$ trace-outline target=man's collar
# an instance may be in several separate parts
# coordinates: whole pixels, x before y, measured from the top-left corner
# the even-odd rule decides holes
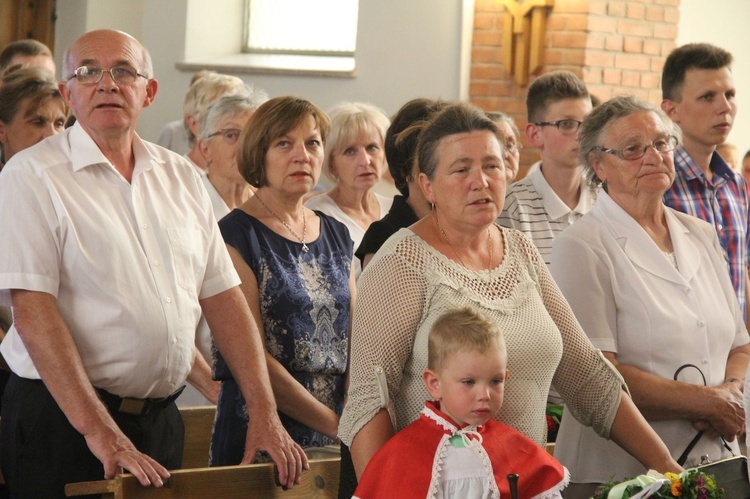
[[[70,130],[69,135],[69,141],[71,149],[71,162],[73,171],[77,171],[91,165],[104,164],[109,166],[114,169],[114,167],[97,145],[93,139],[83,128],[77,121]],[[164,162],[159,158],[154,156],[137,134],[133,135],[132,147],[135,160],[135,165],[133,175],[133,179],[138,174],[149,170],[153,168],[154,164]]]

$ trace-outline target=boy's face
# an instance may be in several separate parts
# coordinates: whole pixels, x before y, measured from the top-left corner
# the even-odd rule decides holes
[[[506,354],[498,349],[491,349],[483,353],[473,350],[460,351],[450,357],[439,371],[427,370],[424,374],[425,383],[431,396],[440,402],[441,411],[447,415],[459,426],[484,424],[496,414],[502,406],[505,382],[508,375],[506,368]]]
[[[530,122],[526,128],[527,136],[533,146],[538,148],[541,152],[542,164],[543,169],[564,168],[572,169],[580,166],[578,154],[580,127],[574,132],[560,130],[556,125],[536,125]],[[555,122],[567,119],[577,120],[582,122],[592,110],[592,105],[589,97],[583,98],[570,98],[557,101],[549,105],[545,114],[539,122]]]
[[[725,141],[730,133],[737,112],[736,91],[732,74],[728,67],[717,69],[701,69],[693,68],[686,71],[679,102],[666,99],[662,102],[662,108],[667,114],[681,129],[685,148],[690,152],[693,147],[700,147],[712,150],[717,145]]]

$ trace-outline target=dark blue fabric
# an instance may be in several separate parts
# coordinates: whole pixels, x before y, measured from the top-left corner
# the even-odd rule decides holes
[[[266,227],[262,222],[240,210],[235,210],[218,222],[225,242],[237,250],[252,270],[258,282],[259,298],[266,348],[293,376],[302,385],[320,401],[340,415],[343,409],[351,299],[349,285],[353,245],[345,225],[317,211],[321,221],[320,237],[308,244],[309,252],[303,252],[301,243],[283,237]],[[216,466],[239,464],[243,454],[248,417],[243,397],[220,353],[216,351],[213,369],[215,379],[223,381],[211,445],[211,464]],[[317,447],[335,443],[331,439],[280,413],[281,421],[293,439],[303,447]]]

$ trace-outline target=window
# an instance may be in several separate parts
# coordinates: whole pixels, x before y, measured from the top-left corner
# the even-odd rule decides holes
[[[246,0],[245,51],[255,53],[337,56],[353,57],[356,46],[358,7],[358,0]]]

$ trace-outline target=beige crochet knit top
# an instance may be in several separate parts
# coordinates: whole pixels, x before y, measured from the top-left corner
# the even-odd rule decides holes
[[[515,428],[542,445],[546,442],[545,404],[552,383],[566,402],[567,412],[608,439],[624,384],[621,377],[591,344],[575,318],[532,242],[516,230],[496,226],[503,234],[505,250],[503,262],[494,269],[477,272],[464,267],[446,257],[408,229],[402,229],[388,240],[360,276],[351,334],[350,383],[348,398],[339,426],[339,437],[348,446],[357,433],[382,408],[387,408],[395,430],[400,430],[418,417],[428,395],[421,376],[427,364],[427,336],[434,321],[450,308],[472,306],[498,322],[507,344],[509,379],[505,389],[504,403],[496,419]]]

